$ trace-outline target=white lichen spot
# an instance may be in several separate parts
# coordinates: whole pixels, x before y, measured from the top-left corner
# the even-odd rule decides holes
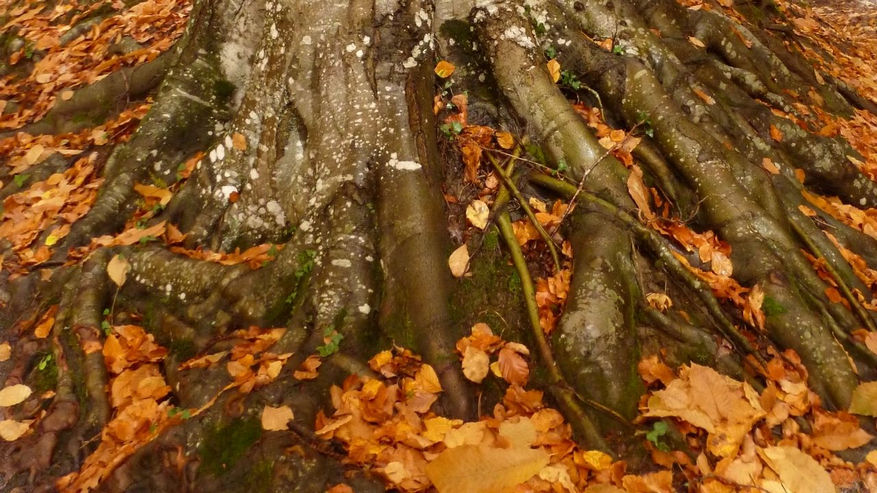
[[[260,176],[258,170],[254,168],[252,170],[251,168],[249,175],[252,180],[257,180],[259,177]]]
[[[274,23],[273,22],[270,28],[270,35],[271,39],[277,39],[279,35],[279,33]]]
[[[302,45],[308,45],[308,46],[312,44],[312,40],[310,36],[308,35],[306,35],[302,37],[301,42]]]
[[[356,50],[356,45],[353,43],[351,43],[346,46],[346,50],[348,53],[352,52]]]
[[[216,161],[216,153],[215,149],[214,149],[209,152],[208,156],[212,164],[213,163]]]
[[[348,268],[352,266],[351,260],[347,259],[333,259],[331,262],[332,265],[337,267]]]
[[[524,28],[516,25],[512,25],[505,30],[500,38],[512,41],[524,48],[531,49],[535,48],[535,43]]]
[[[233,143],[232,139],[230,135],[226,135],[224,141],[225,147],[229,148],[229,149],[233,147]]]
[[[371,311],[371,307],[367,304],[363,304],[358,307],[358,311],[364,315],[368,315]]]
[[[307,232],[311,230],[312,226],[310,222],[310,221],[305,220],[301,222],[299,226],[302,231]]]
[[[402,64],[403,68],[409,69],[417,66],[417,61],[412,57],[408,57]]]
[[[225,149],[223,145],[219,143],[216,148],[216,158],[220,161],[224,159],[225,153]]]
[[[421,165],[415,161],[405,161],[407,160],[399,161],[397,158],[397,154],[393,153],[388,163],[389,166],[395,169],[405,171],[413,171],[421,169]]]

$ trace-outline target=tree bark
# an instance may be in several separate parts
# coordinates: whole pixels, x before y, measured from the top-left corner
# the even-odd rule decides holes
[[[114,413],[108,395],[109,375],[101,353],[87,348],[104,343],[103,320],[141,325],[169,352],[161,368],[174,408],[204,411],[159,430],[156,438],[115,465],[92,487],[105,491],[245,491],[320,491],[344,481],[359,491],[383,491],[380,478],[344,465],[343,451],[313,435],[317,412],[331,410],[330,388],[351,373],[369,374],[368,358],[394,345],[412,349],[434,367],[444,390],[437,406],[438,414],[470,420],[492,408],[502,394],[482,391],[464,377],[454,343],[480,321],[533,348],[534,381],[564,413],[582,444],[633,460],[644,453],[632,440],[638,404],[644,388],[636,369],[641,357],[665,347],[669,362],[708,364],[743,380],[772,347],[795,350],[809,373],[809,383],[830,409],[846,409],[857,383],[875,378],[877,358],[851,336],[857,328],[875,329],[871,287],[859,280],[838,246],[854,251],[877,269],[876,239],[827,216],[810,218],[799,207],[812,207],[802,190],[830,194],[859,207],[877,207],[877,185],[846,158],[860,156],[843,138],[819,136],[772,112],[768,104],[807,122],[792,94],[819,94],[824,111],[842,118],[874,104],[839,81],[821,77],[801,53],[781,42],[784,31],[757,30],[713,9],[689,10],[672,0],[544,1],[358,0],[196,0],[185,33],[167,54],[129,73],[97,82],[23,130],[44,133],[76,131],[69,122],[97,94],[126,92],[133,100],[154,90],[154,103],[129,141],[98,158],[104,183],[92,208],[52,250],[52,272],[3,277],[0,337],[13,345],[13,358],[0,364],[0,380],[55,392],[51,397],[8,412],[17,419],[39,417],[32,434],[2,445],[2,491],[51,491],[60,477],[80,471]],[[511,132],[525,145],[510,179],[527,196],[577,201],[559,233],[572,244],[571,286],[556,330],[546,337],[526,307],[534,301],[493,224],[484,232],[466,228],[461,207],[479,195],[464,183],[459,150],[433,105],[442,91],[468,95],[468,123]],[[649,184],[656,184],[696,231],[712,231],[730,246],[733,277],[744,288],[760,288],[769,304],[762,331],[746,324],[742,311],[688,271],[680,257],[708,272],[710,266],[642,223],[627,185],[631,170],[604,148],[572,103],[577,99],[603,108],[605,120],[644,138],[634,154]],[[178,192],[146,226],[167,222],[186,234],[185,248],[228,252],[271,242],[279,247],[259,270],[189,258],[156,243],[98,247],[84,260],[65,263],[70,253],[102,235],[118,234],[138,207],[135,183],[176,184]],[[225,366],[181,370],[181,362],[234,347],[234,331],[252,326],[286,328],[270,352],[289,355],[278,378],[247,393],[231,388]],[[335,332],[340,341],[315,380],[299,381],[291,373]],[[264,406],[290,405],[296,416],[289,432],[262,431],[257,421]],[[823,259],[849,299],[832,303],[823,280],[802,252]],[[468,278],[452,278],[447,257],[465,241],[473,253]],[[118,254],[131,264],[126,283],[118,290],[107,275],[107,263]],[[645,293],[666,290],[681,305],[666,314],[649,307]],[[36,338],[31,329],[50,305],[59,305],[49,338]],[[555,84],[546,66],[548,49],[578,86]],[[437,60],[449,60],[458,68],[447,85],[432,72]],[[180,164],[203,151],[190,177],[179,180]],[[52,354],[50,379],[36,366]],[[507,217],[500,208],[490,215],[501,230]],[[607,39],[616,47],[610,52],[593,42]],[[777,165],[777,175],[764,170],[765,158]],[[798,182],[794,168],[803,168],[807,180]],[[509,153],[491,153],[507,165]]]

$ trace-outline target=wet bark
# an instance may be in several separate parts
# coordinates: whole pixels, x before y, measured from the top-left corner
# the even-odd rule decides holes
[[[857,382],[874,377],[875,361],[850,341],[854,329],[876,325],[872,312],[828,301],[823,282],[800,251],[824,257],[846,286],[871,294],[819,227],[830,222],[834,236],[875,267],[877,247],[873,239],[828,217],[818,224],[798,210],[805,201],[793,168],[804,167],[808,178],[804,185],[861,206],[877,207],[877,186],[845,158],[855,152],[841,139],[816,136],[773,114],[757,98],[794,113],[786,88],[823,95],[826,111],[846,116],[866,101],[835,80],[820,86],[802,55],[787,50],[768,33],[748,31],[716,11],[690,11],[669,0],[490,2],[419,1],[199,0],[186,32],[171,52],[131,73],[126,97],[137,98],[157,85],[154,104],[130,141],[115,148],[102,166],[106,181],[94,206],[54,251],[57,262],[98,235],[118,233],[136,207],[134,183],[176,182],[178,166],[200,150],[205,155],[164,211],[151,220],[175,223],[186,236],[186,247],[228,251],[272,241],[283,248],[259,270],[190,259],[153,244],[100,249],[82,263],[3,282],[0,333],[15,346],[15,359],[0,363],[0,380],[37,386],[36,364],[49,353],[54,357],[51,397],[35,433],[3,445],[2,491],[49,491],[58,477],[79,469],[112,413],[105,390],[108,379],[100,354],[84,349],[105,338],[100,329],[106,309],[145,326],[170,353],[163,369],[177,407],[201,408],[229,382],[224,368],[179,371],[176,366],[188,358],[230,348],[229,333],[253,325],[288,329],[271,351],[290,354],[284,376],[322,345],[327,329],[344,337],[313,382],[283,377],[249,394],[224,392],[209,410],[168,429],[116,468],[98,487],[106,491],[246,490],[257,480],[269,490],[324,491],[327,485],[348,481],[356,491],[383,490],[379,480],[344,468],[339,450],[313,436],[315,414],[328,406],[328,389],[352,372],[367,372],[368,357],[394,344],[414,349],[435,367],[444,390],[438,407],[444,415],[473,419],[478,411],[476,390],[463,376],[453,344],[489,311],[511,320],[504,338],[534,344],[524,311],[526,292],[504,289],[515,276],[502,250],[486,248],[471,263],[472,278],[457,280],[448,272],[447,257],[461,241],[442,193],[462,172],[457,153],[441,132],[433,108],[435,60],[448,58],[458,66],[453,92],[469,91],[470,122],[515,131],[538,147],[550,166],[567,166],[567,183],[530,170],[519,176],[522,190],[561,198],[582,197],[562,228],[574,251],[569,301],[545,353],[536,356],[547,377],[535,379],[570,417],[585,444],[632,456],[631,430],[618,422],[634,418],[643,388],[635,369],[645,347],[668,345],[671,360],[714,362],[723,341],[735,351],[719,364],[727,372],[743,372],[744,360],[771,344],[798,352],[809,372],[810,383],[830,407],[845,408]],[[747,288],[757,284],[779,308],[767,314],[765,332],[740,336],[741,312],[718,299],[679,263],[677,246],[640,224],[626,184],[630,170],[606,151],[570,103],[570,97],[590,101],[591,93],[557,86],[545,66],[545,49],[556,49],[561,65],[599,95],[608,121],[626,129],[650,127],[636,156],[648,177],[692,216],[692,227],[714,231],[731,245],[735,279]],[[32,132],[70,131],[64,117],[92,99],[123,90],[108,77],[29,127]],[[643,300],[652,279],[664,280],[692,318],[653,311]],[[257,419],[265,404],[295,408],[295,424],[289,432],[261,432]],[[131,262],[129,281],[117,292],[106,273],[107,260],[120,252]],[[50,338],[36,339],[26,325],[54,303],[60,306]],[[241,450],[227,465],[215,466],[225,436],[240,437]],[[620,50],[606,52],[588,39],[612,38]],[[781,173],[770,175],[760,165],[769,157]],[[717,102],[707,106],[693,88],[708,92]],[[708,47],[700,51],[685,40],[696,35]],[[788,137],[780,143],[770,139],[772,125]],[[486,239],[477,233],[467,239],[473,245]]]

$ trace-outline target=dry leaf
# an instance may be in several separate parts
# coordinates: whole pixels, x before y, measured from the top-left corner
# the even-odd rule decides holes
[[[702,90],[696,87],[692,87],[693,92],[708,105],[713,105],[716,103],[715,99],[708,94]]]
[[[234,148],[238,150],[243,151],[247,149],[247,140],[245,136],[241,133],[235,132],[232,136],[232,144]]]
[[[489,209],[486,203],[478,199],[471,202],[467,207],[466,212],[466,216],[472,225],[482,230],[484,230],[487,225],[489,214]]]
[[[784,136],[781,130],[771,124],[769,128],[769,132],[772,139],[778,142],[782,142]]]
[[[153,198],[158,199],[160,204],[163,206],[169,203],[173,195],[171,191],[165,188],[160,188],[155,186],[136,183],[133,188],[136,191],[145,198]]]
[[[500,131],[495,134],[496,139],[498,144],[504,149],[510,149],[514,146],[515,142],[514,138],[512,134],[508,132]]]
[[[16,440],[25,434],[29,430],[32,420],[22,422],[11,420],[2,420],[0,423],[0,438],[6,441],[12,441]]]
[[[301,380],[311,380],[317,378],[318,374],[317,369],[322,365],[322,361],[318,355],[309,355],[293,373],[294,378]]]
[[[22,402],[30,396],[32,392],[30,388],[27,385],[19,384],[8,386],[0,390],[0,407],[7,407],[16,405]]]
[[[853,392],[849,409],[849,412],[854,414],[877,417],[877,381],[872,382],[866,382],[859,385]]]
[[[261,424],[263,429],[269,431],[278,431],[287,430],[289,421],[293,420],[294,416],[293,412],[290,407],[285,405],[277,407],[268,406],[266,405],[263,409],[261,416]]]
[[[763,458],[765,462],[779,477],[781,483],[776,491],[784,491],[791,493],[835,492],[835,487],[828,472],[813,458],[797,448],[789,446],[777,446],[758,450],[759,455]],[[775,491],[768,486],[776,481],[766,480],[761,484],[770,490]]]
[[[762,167],[771,174],[776,175],[780,173],[779,168],[774,164],[770,158],[765,157],[762,161]],[[800,208],[805,206],[799,206]]]
[[[552,80],[552,82],[557,83],[560,78],[561,74],[561,67],[559,62],[555,59],[550,59],[546,65]]]
[[[71,90],[65,90],[63,91],[62,91],[60,96],[62,100],[66,101],[71,99],[75,93]]]
[[[455,70],[455,66],[451,63],[447,61],[443,60],[438,62],[434,70],[435,74],[441,78],[445,78],[449,77],[453,74]]]
[[[111,258],[107,265],[107,273],[110,279],[120,288],[125,283],[127,274],[130,271],[131,267],[130,263],[123,257],[117,254]]]
[[[426,466],[426,474],[440,493],[493,493],[507,490],[529,479],[545,467],[549,461],[549,454],[541,449],[532,449],[528,447],[515,447],[504,449],[481,444],[477,445],[464,445],[447,449]]]
[[[448,262],[449,267],[453,276],[459,278],[465,274],[467,270],[469,262],[469,252],[466,244],[464,244],[456,249],[450,256]]]
[[[465,348],[462,361],[462,369],[465,377],[469,380],[476,383],[481,383],[488,373],[489,369],[489,356],[482,350],[471,345]]]
[[[0,343],[0,362],[6,361],[10,358],[11,354],[11,347],[8,342]]]
[[[503,379],[512,384],[525,386],[529,376],[529,368],[525,359],[517,352],[506,346],[499,351],[498,363]]]
[[[695,426],[705,429],[709,433],[707,445],[709,451],[720,457],[730,457],[736,453],[745,436],[756,422],[766,415],[760,404],[757,393],[745,382],[740,382],[719,374],[711,368],[693,364],[689,367],[683,367],[679,378],[672,381],[665,390],[655,392],[648,400],[648,409],[644,416],[663,417],[672,416],[680,418]]]
[[[646,294],[646,299],[649,305],[653,308],[662,312],[667,310],[672,307],[673,304],[671,298],[667,294],[663,293],[653,293],[655,292]]]

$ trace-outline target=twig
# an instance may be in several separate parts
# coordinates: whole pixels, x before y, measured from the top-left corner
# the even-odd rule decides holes
[[[523,209],[535,228],[546,243],[548,247],[555,265],[556,271],[560,271],[562,267],[555,243],[549,234],[543,227],[536,217],[526,200],[518,189],[514,184],[513,181],[492,155],[488,154],[489,160],[504,183],[504,190],[508,190],[515,198]]]

